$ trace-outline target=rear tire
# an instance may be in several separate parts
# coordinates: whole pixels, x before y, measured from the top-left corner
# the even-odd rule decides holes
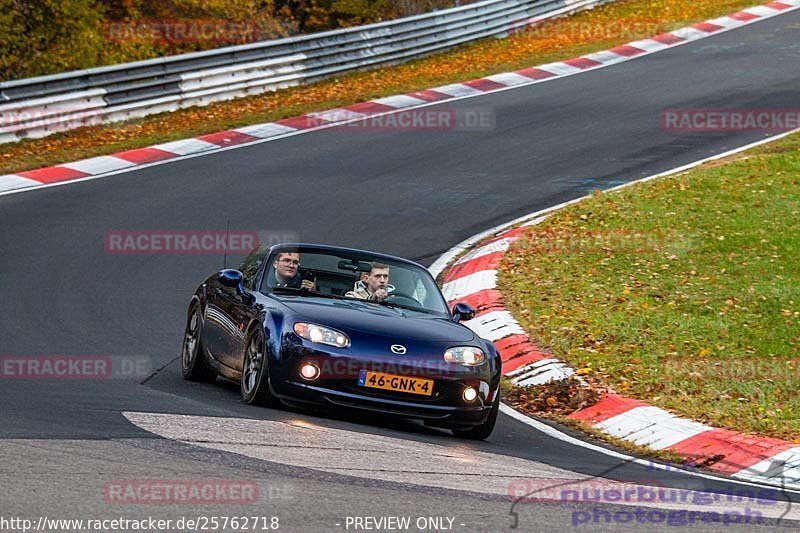
[[[187,322],[184,336],[182,352],[182,374],[184,379],[192,381],[207,382],[211,382],[215,381],[217,374],[207,361],[201,341],[202,333],[202,319],[200,313],[200,307],[198,303],[194,302],[191,307],[187,317]]]
[[[263,330],[257,327],[249,336],[244,356],[240,383],[242,402],[253,405],[274,407],[279,405],[279,400],[272,395],[269,384],[269,374]]]
[[[474,440],[483,440],[489,437],[494,429],[499,409],[500,391],[498,390],[489,415],[485,421],[479,425],[467,430],[461,430],[453,429],[452,432],[456,437]]]

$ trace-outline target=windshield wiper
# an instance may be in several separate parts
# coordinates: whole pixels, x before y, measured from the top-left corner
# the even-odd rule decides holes
[[[430,310],[423,307],[416,307],[409,305],[405,305],[394,302],[389,302],[385,300],[378,303],[387,307],[395,307],[401,309],[407,309],[410,311],[414,311],[418,313],[424,313],[428,315],[434,315],[439,313]]]
[[[370,301],[373,303],[377,303],[384,306],[393,308],[397,308],[402,309],[429,314],[434,314],[433,312],[423,308],[405,305],[390,301],[385,299],[381,301]]]
[[[303,288],[287,287],[273,287],[270,292],[275,292],[291,294],[306,295],[314,296],[333,299],[343,299],[343,297],[337,295],[324,293],[313,290]]]

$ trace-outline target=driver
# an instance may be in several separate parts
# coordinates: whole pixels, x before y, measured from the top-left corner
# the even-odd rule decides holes
[[[270,280],[269,286],[274,287],[302,288],[309,290],[315,290],[316,286],[312,280],[302,279],[299,269],[300,265],[300,257],[299,253],[291,252],[280,252],[273,264],[274,270],[274,279]]]
[[[344,297],[348,297],[381,302],[388,296],[389,274],[389,266],[378,262],[371,262],[371,269],[366,278],[361,281],[357,282],[353,290],[346,293]]]

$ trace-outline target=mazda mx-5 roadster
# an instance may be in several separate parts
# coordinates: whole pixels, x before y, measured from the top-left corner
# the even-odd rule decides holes
[[[496,422],[500,398],[501,359],[493,345],[459,322],[473,318],[474,310],[462,302],[450,309],[429,271],[415,262],[383,254],[324,245],[284,244],[255,249],[237,269],[223,269],[200,284],[189,304],[182,353],[182,369],[185,380],[214,381],[218,376],[239,382],[243,401],[250,404],[357,410],[422,420],[427,425],[451,429],[456,436],[482,440],[490,435]]]

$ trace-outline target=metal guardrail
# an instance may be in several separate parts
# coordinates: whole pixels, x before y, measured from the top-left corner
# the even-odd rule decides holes
[[[124,120],[161,112],[270,91],[316,81],[329,76],[380,65],[394,64],[487,37],[505,37],[510,31],[539,21],[594,7],[613,0],[487,0],[473,4],[375,24],[167,57],[0,83],[0,144],[28,137],[40,137],[86,125]]]

